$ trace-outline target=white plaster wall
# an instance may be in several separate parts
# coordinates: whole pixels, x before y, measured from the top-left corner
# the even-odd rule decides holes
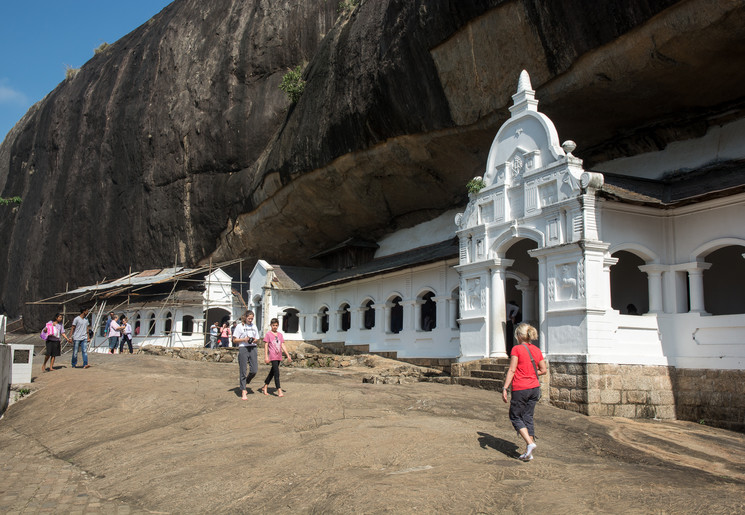
[[[708,242],[726,238],[734,238],[745,239],[745,195],[738,195],[710,203],[693,205],[676,210],[673,223],[675,248],[674,259],[676,263],[688,262],[692,260],[692,253],[697,249]]]
[[[662,315],[658,317],[663,340],[663,347],[670,360],[670,364],[680,368],[707,369],[745,369],[745,314],[712,316],[701,315],[697,313],[686,313],[671,315]]]
[[[602,204],[601,231],[600,239],[611,244],[609,250],[611,254],[619,250],[627,250],[640,255],[648,254],[647,258],[656,258],[661,262],[665,262],[669,254],[665,249],[666,237],[664,212],[643,209],[638,211],[617,210],[618,205],[613,205],[607,202]]]
[[[380,247],[376,252],[375,257],[378,258],[384,256],[398,253],[416,248],[441,242],[455,237],[455,229],[454,219],[459,210],[451,210],[430,221],[419,224],[411,228],[399,230],[391,234],[386,236],[377,242]]]
[[[645,178],[658,179],[668,172],[676,170],[689,170],[694,169],[717,162],[745,158],[745,119],[741,119],[725,125],[711,127],[704,137],[671,143],[662,151],[645,153],[629,157],[617,159],[597,164],[594,169],[600,171]]]
[[[284,309],[291,307],[299,310],[301,315],[307,315],[305,331],[302,330],[302,320],[299,334],[288,334],[287,339],[321,340],[327,342],[343,342],[347,345],[370,345],[370,351],[396,351],[400,357],[458,357],[460,350],[458,330],[450,327],[448,309],[455,307],[444,299],[437,300],[437,327],[431,331],[414,330],[413,305],[407,304],[425,290],[432,290],[437,297],[450,297],[451,291],[459,286],[459,276],[452,267],[455,263],[443,262],[408,270],[396,272],[316,291],[273,291],[271,308],[268,317],[278,317]],[[397,334],[388,332],[382,307],[390,297],[400,294],[404,310],[404,328]],[[361,329],[360,313],[356,310],[368,299],[372,299],[376,310],[375,327],[369,330]],[[324,305],[329,307],[329,330],[326,334],[314,331],[311,315],[318,313]],[[339,331],[336,312],[343,303],[350,304],[351,326],[348,331]]]

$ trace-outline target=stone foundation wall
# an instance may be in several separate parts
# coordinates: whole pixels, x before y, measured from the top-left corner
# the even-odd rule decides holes
[[[665,366],[622,365],[575,362],[561,362],[551,360],[550,365],[550,402],[557,407],[589,415],[688,420],[739,431],[745,431],[745,371],[681,369]]]

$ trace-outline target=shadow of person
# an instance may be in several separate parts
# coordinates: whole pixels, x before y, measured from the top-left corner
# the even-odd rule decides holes
[[[242,392],[240,388],[241,387],[236,387],[228,389],[228,392],[233,391],[237,397],[242,397]],[[250,392],[249,392],[247,393],[252,393]]]
[[[517,458],[521,455],[518,451],[519,447],[515,443],[499,438],[493,436],[487,433],[481,432],[476,432],[479,436],[478,440],[481,447],[485,449],[489,447],[502,453],[508,457],[513,458]]]

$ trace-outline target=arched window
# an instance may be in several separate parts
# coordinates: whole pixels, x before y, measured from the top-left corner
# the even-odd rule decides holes
[[[706,262],[711,263],[711,267],[703,272],[704,294],[704,300],[705,310],[712,315],[738,314],[745,313],[745,259],[743,255],[745,247],[736,245],[730,245],[718,249],[708,254],[705,258]]]
[[[320,333],[327,333],[329,329],[329,321],[328,308],[324,307],[319,311],[320,319]]]
[[[152,337],[155,333],[156,323],[156,317],[155,313],[151,313],[149,321],[148,331],[147,335]]]
[[[397,334],[403,329],[403,307],[401,303],[402,301],[401,297],[397,296],[390,300],[390,308],[391,312],[390,321],[390,332]]]
[[[430,332],[436,327],[436,302],[432,299],[435,295],[433,292],[429,291],[420,296],[421,305],[420,320],[420,326],[422,331]]]
[[[138,312],[135,319],[134,330],[134,334],[135,336],[139,336],[141,329],[141,316]]]
[[[341,313],[340,320],[341,324],[339,329],[344,332],[349,330],[351,326],[351,317],[350,308],[349,304],[344,303],[340,308]]]
[[[370,329],[374,328],[375,324],[375,310],[373,306],[374,302],[370,300],[364,304],[365,310],[364,309],[363,325],[364,329]]]
[[[618,258],[618,262],[610,268],[611,306],[623,314],[642,314],[648,312],[649,306],[649,291],[647,275],[638,268],[646,263],[643,259],[628,251],[620,251],[613,253],[613,257]]]
[[[287,308],[284,312],[282,323],[282,331],[285,333],[299,333],[299,310],[292,308]]]
[[[168,311],[165,318],[164,333],[166,334],[170,334],[172,329],[172,315],[170,311]]]
[[[184,315],[182,319],[182,334],[185,336],[191,336],[193,333],[193,325],[194,317],[190,315]]]

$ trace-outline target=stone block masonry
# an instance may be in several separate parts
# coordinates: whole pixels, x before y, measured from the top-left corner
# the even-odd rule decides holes
[[[686,420],[741,432],[745,431],[745,370],[679,369],[674,367],[634,365],[583,363],[576,361],[566,362],[550,360],[550,402],[557,407],[589,415]]]

